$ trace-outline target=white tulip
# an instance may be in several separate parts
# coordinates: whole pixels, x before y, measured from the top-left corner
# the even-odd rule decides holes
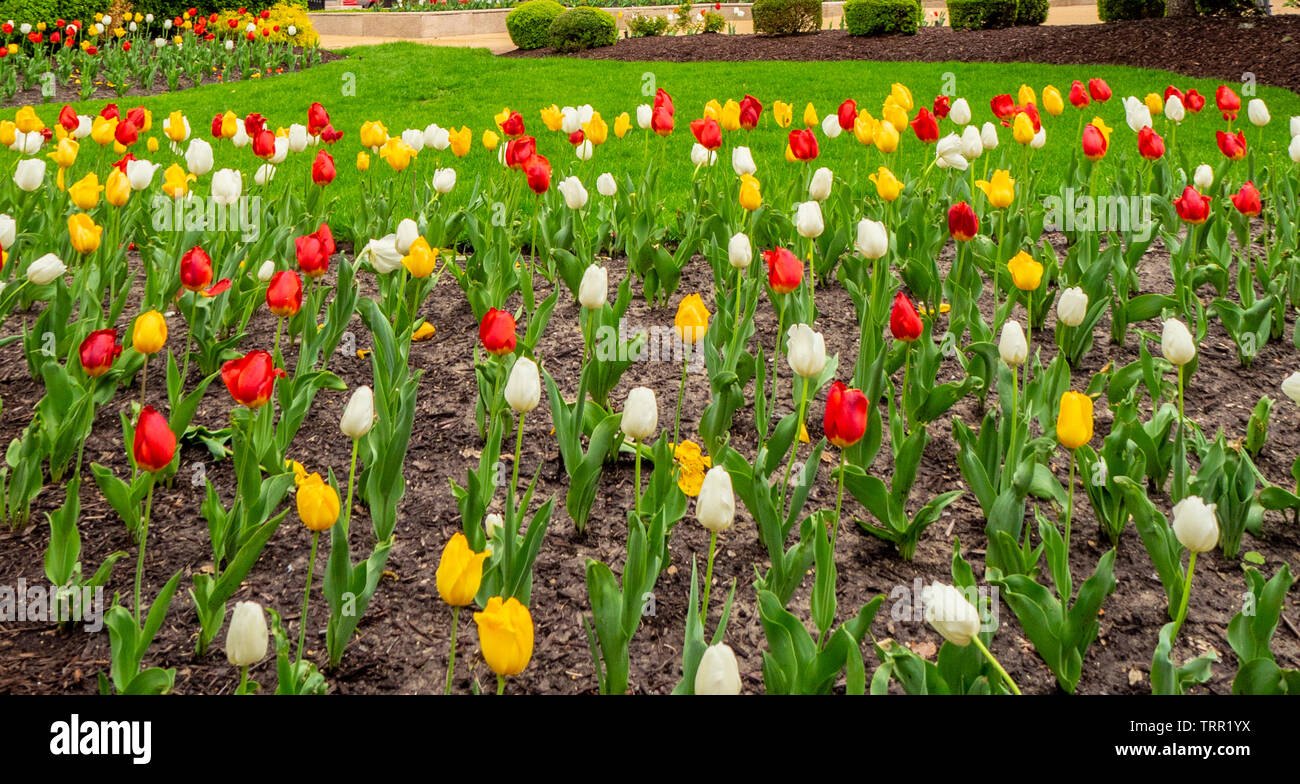
[[[810,200],[798,204],[794,223],[798,232],[804,238],[813,239],[820,236],[824,230],[824,221],[819,201]]]
[[[132,191],[140,191],[146,189],[151,184],[154,174],[161,165],[145,160],[129,160],[126,165],[126,173]]]
[[[628,393],[624,406],[621,421],[621,428],[625,435],[636,441],[644,441],[655,434],[658,423],[658,413],[656,397],[654,391],[646,387],[635,387]]]
[[[579,210],[586,206],[590,195],[577,176],[569,176],[559,182],[557,188],[564,197],[566,205],[570,210]]]
[[[1126,123],[1135,134],[1144,127],[1151,127],[1152,119],[1150,111],[1143,101],[1134,96],[1128,96],[1123,100],[1126,116]]]
[[[373,393],[369,386],[361,386],[355,390],[345,408],[340,423],[340,429],[343,434],[354,440],[364,437],[372,428],[375,417]]]
[[[1300,135],[1293,137],[1288,148],[1288,154],[1293,162],[1300,163]]]
[[[1252,124],[1258,127],[1262,127],[1268,124],[1271,120],[1271,116],[1265,102],[1261,99],[1255,98],[1248,102],[1247,113],[1249,119]]]
[[[422,134],[412,134],[413,139],[418,136],[414,145],[407,142],[417,152],[426,146],[438,151],[446,150],[450,145],[450,136],[449,131],[435,124],[430,124]],[[407,133],[403,133],[403,140],[406,141]]]
[[[41,187],[45,176],[46,164],[42,159],[31,158],[18,161],[13,177],[15,184],[22,190],[26,192],[32,192]]]
[[[495,537],[503,528],[503,520],[501,515],[496,513],[490,513],[484,516],[483,525],[486,535],[489,540]]]
[[[264,186],[273,180],[276,172],[276,167],[270,163],[259,166],[254,175],[254,183],[260,186]]]
[[[265,657],[268,647],[268,631],[265,613],[260,605],[251,601],[240,601],[235,605],[227,635],[225,648],[229,662],[236,667],[247,667],[258,663]]]
[[[561,130],[567,135],[572,135],[581,129],[581,118],[576,108],[569,106],[561,108]]]
[[[728,246],[728,261],[733,268],[740,269],[746,268],[752,263],[753,257],[752,245],[748,236],[741,231],[731,237]]]
[[[1190,362],[1195,358],[1197,350],[1193,337],[1186,326],[1179,319],[1169,319],[1164,322],[1162,336],[1161,347],[1163,356],[1170,362],[1180,368]]]
[[[949,112],[948,119],[957,124],[964,126],[970,123],[972,116],[971,109],[967,100],[963,97],[952,102]]]
[[[742,688],[736,657],[732,649],[723,642],[707,647],[700,660],[693,685],[695,695],[739,695]]]
[[[699,143],[694,143],[691,150],[691,161],[696,167],[705,166],[712,166],[716,161],[716,152],[709,150]]]
[[[1290,134],[1293,138],[1299,136],[1300,136],[1300,116],[1292,116],[1289,121],[1289,126]]]
[[[7,250],[12,247],[16,237],[16,220],[7,214],[0,214],[0,248]]]
[[[228,206],[234,204],[240,197],[242,189],[242,177],[240,172],[228,168],[224,168],[214,173],[211,184],[211,198],[217,205]]]
[[[590,140],[584,139],[581,143],[575,146],[575,155],[579,161],[589,161],[592,157],[594,153],[594,146]]]
[[[878,259],[885,255],[889,246],[889,233],[882,222],[864,218],[857,225],[857,234],[854,248],[864,257],[870,259]]]
[[[512,410],[519,414],[525,414],[535,409],[539,404],[541,391],[538,367],[534,361],[526,357],[520,357],[514,363],[505,388],[504,397]]]
[[[809,325],[800,323],[791,325],[787,332],[787,358],[790,368],[801,378],[816,378],[824,371],[827,359],[824,338],[821,333],[813,331]]]
[[[10,149],[25,155],[34,155],[39,151],[44,141],[42,134],[38,131],[33,131],[29,133],[24,133],[20,131],[15,133],[15,139],[14,143],[10,145]]]
[[[701,525],[713,533],[718,533],[726,530],[733,525],[736,510],[735,500],[731,478],[725,467],[718,465],[709,469],[702,482],[696,505],[696,516]]]
[[[435,171],[432,183],[434,190],[440,194],[445,194],[450,192],[455,186],[457,179],[457,174],[455,170],[451,168],[440,168]]]
[[[199,138],[193,138],[186,149],[185,155],[186,167],[189,173],[199,176],[205,176],[213,168],[213,150],[211,146],[206,140]]]
[[[653,109],[651,105],[647,104],[642,104],[637,107],[636,114],[636,119],[638,127],[643,130],[651,128]]]
[[[294,153],[301,152],[306,149],[308,142],[308,136],[307,129],[303,124],[295,123],[289,126],[287,139],[288,139],[289,150]]]
[[[819,202],[824,201],[828,198],[831,192],[833,183],[833,175],[830,169],[826,167],[820,167],[814,173],[809,185],[809,197]]]
[[[969,160],[973,160],[979,157],[984,152],[984,148],[979,129],[972,125],[966,125],[961,136],[961,154]]]
[[[284,137],[277,137],[275,140],[274,151],[268,162],[274,165],[278,165],[282,163],[286,160],[288,153],[288,140]]]
[[[1060,323],[1069,327],[1077,327],[1082,323],[1086,315],[1089,303],[1088,295],[1078,286],[1064,289],[1057,304],[1057,318]]]
[[[1046,142],[1046,127],[1042,125],[1031,140],[1029,145],[1031,149],[1040,149],[1044,147]]]
[[[1300,370],[1289,375],[1281,384],[1281,389],[1285,395],[1298,405],[1300,405]]]
[[[605,197],[612,197],[616,195],[618,190],[617,182],[611,173],[606,172],[597,177],[596,188],[599,194]]]
[[[836,114],[828,114],[822,119],[821,127],[824,134],[828,139],[832,139],[836,138],[841,134],[843,129],[840,125]]]
[[[231,141],[236,148],[242,148],[246,147],[250,144],[251,140],[242,123],[236,126],[235,134],[232,136]]]
[[[1214,170],[1209,164],[1201,164],[1196,169],[1194,175],[1194,184],[1198,190],[1203,192],[1209,189],[1214,183]]]
[[[257,275],[258,279],[261,283],[269,283],[275,272],[275,262],[271,260],[265,260],[259,268]]]
[[[401,268],[401,260],[406,254],[398,250],[398,234],[390,234],[380,238],[370,240],[361,253],[370,263],[377,274],[387,274]]]
[[[608,274],[606,268],[592,263],[585,270],[579,286],[578,299],[583,308],[594,310],[602,308],[608,299]]]
[[[969,163],[963,152],[963,143],[961,137],[954,133],[945,136],[938,141],[935,148],[936,164],[941,168],[950,168],[960,171],[964,171],[968,168]]]
[[[93,129],[93,118],[86,115],[78,115],[78,126],[72,133],[73,137],[78,140],[83,139],[90,135]],[[189,128],[188,121],[186,121],[186,139],[189,135]]]
[[[756,164],[752,155],[750,148],[746,146],[738,146],[733,150],[732,161],[733,169],[737,176],[752,175],[756,173]]]
[[[981,139],[983,147],[986,152],[997,148],[999,143],[998,139],[997,130],[992,122],[985,122],[982,127],[981,132]]]
[[[960,647],[966,647],[980,632],[981,620],[978,612],[974,605],[968,600],[963,592],[954,587],[936,582],[922,590],[926,621],[949,642]]]
[[[1197,496],[1188,496],[1174,505],[1172,526],[1178,541],[1189,550],[1195,553],[1206,552],[1214,549],[1220,536],[1215,503],[1206,504],[1202,498]]]
[[[1008,319],[1003,325],[998,346],[1000,356],[1003,362],[1012,367],[1017,367],[1026,361],[1028,354],[1028,347],[1024,331],[1017,321]]]
[[[66,272],[67,268],[63,261],[53,253],[48,253],[33,261],[27,268],[26,277],[29,282],[37,286],[49,284],[58,279]]]
[[[1181,99],[1176,95],[1171,95],[1165,103],[1164,110],[1165,116],[1176,124],[1181,124],[1185,116],[1185,107]]]
[[[411,246],[420,236],[418,225],[413,219],[406,218],[399,222],[396,232],[396,238],[395,245],[397,252],[403,256],[408,254]]]

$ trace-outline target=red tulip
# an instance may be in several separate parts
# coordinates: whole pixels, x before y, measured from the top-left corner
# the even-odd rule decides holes
[[[860,390],[848,388],[841,381],[836,381],[829,390],[824,415],[824,432],[828,440],[842,449],[851,446],[859,441],[865,433],[867,425],[869,403],[864,393]]]
[[[1042,129],[1041,118],[1036,103],[1029,102],[1024,105],[1015,107],[1016,113],[1024,113],[1029,117],[1032,123],[1035,133]]]
[[[1138,150],[1142,157],[1149,160],[1157,160],[1165,154],[1165,145],[1162,137],[1149,126],[1145,126],[1138,132]]]
[[[740,114],[739,119],[741,127],[746,130],[753,130],[757,125],[761,117],[762,109],[762,103],[752,96],[747,94],[742,100],[740,104]]]
[[[663,88],[658,88],[653,103],[653,109],[657,110],[661,108],[665,109],[669,116],[675,115],[675,108],[670,95]]]
[[[851,99],[846,99],[839,107],[837,111],[837,117],[840,127],[844,130],[849,131],[853,130],[855,121],[857,116],[857,107],[855,102]]]
[[[1186,109],[1194,113],[1199,113],[1204,107],[1206,100],[1196,89],[1189,89],[1184,98],[1184,104]]]
[[[223,114],[219,113],[213,117],[211,124],[211,135],[216,139],[222,139]]]
[[[115,129],[114,134],[115,141],[124,146],[128,147],[134,144],[138,139],[138,127],[129,119],[119,122]]]
[[[1252,181],[1248,181],[1241,186],[1237,193],[1232,195],[1231,199],[1234,206],[1241,214],[1250,217],[1258,216],[1262,210],[1262,205],[1260,192],[1254,186]]]
[[[545,193],[550,187],[552,172],[548,159],[539,154],[534,154],[522,167],[526,178],[528,187],[539,195]]]
[[[211,284],[214,274],[211,260],[207,253],[199,246],[195,246],[183,254],[180,264],[180,277],[182,285],[185,289],[194,292],[200,291]]]
[[[315,233],[295,238],[295,253],[298,264],[303,273],[309,277],[318,278],[324,275],[328,269],[330,257],[333,252],[333,239],[326,224],[322,224],[321,228],[326,233],[323,237],[320,229]]]
[[[996,117],[1002,120],[1008,120],[1015,115],[1015,102],[1009,94],[996,95],[990,102],[991,110]]]
[[[664,106],[658,106],[652,110],[651,125],[652,130],[657,134],[664,137],[668,136],[672,131],[674,127],[673,112]]]
[[[79,349],[79,354],[81,365],[86,375],[93,378],[101,376],[108,372],[124,348],[116,342],[117,333],[115,329],[103,329],[91,332],[82,343]]]
[[[721,128],[717,121],[709,117],[691,121],[690,130],[700,145],[711,151],[718,149],[722,145]]]
[[[327,124],[321,132],[320,136],[321,140],[328,144],[333,144],[343,138],[344,132],[335,130],[331,124]]]
[[[890,329],[895,339],[907,342],[915,341],[921,336],[923,329],[923,324],[913,304],[905,294],[901,291],[896,294],[890,313]]]
[[[1234,135],[1220,131],[1216,131],[1216,139],[1220,150],[1227,158],[1234,161],[1239,160],[1245,156],[1247,151],[1247,145],[1244,132],[1239,131]]]
[[[133,447],[133,455],[136,466],[145,471],[156,472],[163,470],[170,464],[175,454],[177,439],[166,419],[151,406],[142,407],[136,426]]]
[[[1211,197],[1201,195],[1193,186],[1187,185],[1182,196],[1174,199],[1173,203],[1180,218],[1187,223],[1195,225],[1203,224],[1209,218]]]
[[[947,118],[949,114],[951,106],[949,97],[945,95],[939,95],[935,97],[933,105],[933,114],[937,117],[941,119]]]
[[[291,317],[296,315],[301,308],[303,301],[303,287],[301,279],[296,272],[289,270],[276,272],[269,282],[266,294],[266,302],[271,312],[280,317]]]
[[[99,114],[101,117],[107,120],[119,118],[119,110],[116,104],[110,103],[103,108]]]
[[[505,157],[506,164],[512,169],[521,169],[526,162],[536,154],[536,143],[534,137],[528,136],[521,136],[507,141]]]
[[[525,134],[525,124],[521,114],[516,111],[511,113],[504,123],[501,126],[503,133],[510,138],[516,138]]]
[[[319,136],[330,124],[330,119],[328,113],[320,102],[313,102],[309,108],[308,115],[308,133],[313,136]]]
[[[1081,109],[1086,106],[1091,102],[1089,97],[1081,81],[1075,80],[1072,84],[1069,94],[1069,102],[1077,109]]]
[[[576,147],[582,144],[585,138],[584,130],[579,129],[570,134],[568,138],[569,143],[573,146]]]
[[[266,121],[264,117],[258,113],[252,113],[245,118],[244,123],[245,133],[251,138],[255,138],[261,131],[266,130]]]
[[[1186,98],[1183,92],[1173,85],[1168,85],[1164,92],[1164,100],[1167,102],[1169,98],[1175,96],[1186,105]]]
[[[1089,79],[1088,86],[1088,91],[1091,98],[1096,101],[1101,102],[1105,102],[1110,99],[1112,93],[1108,85],[1103,79],[1097,78]]]
[[[974,238],[979,232],[979,226],[978,219],[972,207],[964,201],[955,204],[948,210],[948,225],[951,236],[958,241],[968,241]]]
[[[80,121],[74,109],[69,105],[64,105],[60,111],[58,119],[59,124],[67,131],[70,132],[77,130]]]
[[[124,174],[127,174],[127,167],[130,162],[137,160],[130,152],[127,152],[117,161],[110,165],[118,169]]]
[[[789,132],[789,146],[795,158],[801,161],[809,161],[817,158],[819,153],[818,144],[814,132],[806,129],[798,129]]]
[[[234,400],[247,408],[258,409],[269,401],[277,377],[284,377],[288,375],[281,369],[275,368],[271,354],[263,350],[255,350],[239,359],[227,361],[222,367],[221,372],[222,378]]]
[[[930,111],[922,107],[910,124],[918,139],[922,142],[927,144],[936,143],[939,139],[939,130],[937,120]]]
[[[1105,156],[1108,146],[1108,141],[1105,135],[1093,124],[1089,123],[1084,128],[1081,141],[1084,154],[1089,160],[1096,161]]]
[[[514,317],[507,311],[491,308],[482,319],[479,330],[480,339],[487,351],[493,355],[500,356],[513,353],[517,345],[516,324]]]
[[[273,132],[264,128],[252,137],[252,147],[254,154],[261,158],[268,159],[274,155],[275,151],[275,136]]]
[[[1241,102],[1239,97],[1231,88],[1226,85],[1221,85],[1217,88],[1215,96],[1216,105],[1223,116],[1224,120],[1229,121],[1235,120],[1241,107]]]
[[[799,288],[801,284],[804,271],[802,261],[790,251],[784,248],[778,248],[764,252],[764,256],[769,268],[769,285],[776,293],[787,294]]]
[[[311,176],[314,183],[319,186],[325,186],[331,183],[336,177],[336,171],[333,157],[326,150],[319,150],[315,159],[314,159],[311,171]]]

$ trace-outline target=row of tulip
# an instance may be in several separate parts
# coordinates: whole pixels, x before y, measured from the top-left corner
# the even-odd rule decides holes
[[[1257,98],[1246,110],[1259,135],[1250,148],[1236,122],[1241,100],[1226,85],[1216,94],[1221,162],[1193,167],[1174,141],[1205,100],[1176,88],[1122,102],[1138,156],[1109,155],[1112,130],[1100,113],[1111,91],[1097,78],[1068,91],[1079,120],[1073,135],[1057,88],[996,97],[981,127],[969,102],[940,95],[928,109],[895,83],[876,118],[851,99],[822,119],[810,104],[798,129],[789,103],[710,102],[692,122],[691,209],[663,216],[662,173],[677,111],[667,91],[608,124],[593,107],[542,108],[543,134],[528,135],[523,114],[506,108],[477,139],[469,128],[390,131],[376,120],[360,127],[356,175],[366,199],[346,218],[333,209],[336,131],[324,106],[314,103],[304,123],[274,131],[262,115],[215,115],[201,139],[180,111],[161,123],[175,162],[165,168],[133,153],[166,156],[144,108],[82,116],[66,106],[50,128],[32,108],[0,127],[0,140],[17,152],[13,180],[0,191],[0,243],[11,284],[0,290],[0,315],[43,304],[22,336],[30,372],[47,388],[33,422],[11,446],[5,514],[20,526],[47,482],[67,484],[67,501],[51,518],[50,580],[67,589],[106,582],[115,557],[84,578],[75,533],[84,445],[97,409],[135,381],[140,395],[123,423],[130,477],[93,463],[92,478],[138,543],[133,604],[109,611],[113,657],[105,692],[167,691],[175,671],[141,667],[182,575],[174,574],[145,610],[142,584],[154,486],[177,472],[180,442],[204,441],[231,459],[237,490],[229,505],[209,483],[205,503],[215,572],[192,577],[200,656],[224,625],[226,609],[295,499],[298,517],[313,536],[295,652],[273,613],[279,693],[319,692],[326,684],[305,646],[319,533],[329,531],[327,666],[337,667],[376,588],[394,542],[420,371],[411,369],[410,344],[434,333],[421,314],[444,273],[451,274],[479,324],[474,422],[483,441],[479,465],[452,489],[462,521],[438,565],[437,588],[452,611],[447,690],[453,689],[459,608],[474,605],[480,648],[502,691],[531,661],[533,570],[561,498],[537,498],[538,476],[519,484],[525,419],[546,400],[567,479],[562,507],[578,533],[585,529],[604,474],[630,455],[634,483],[621,577],[598,560],[587,561],[587,633],[600,692],[629,689],[629,650],[649,594],[672,559],[672,532],[691,510],[710,536],[701,598],[694,567],[679,692],[739,691],[736,658],[724,642],[736,585],[715,617],[709,613],[716,548],[745,507],[767,556],[753,587],[769,645],[762,674],[768,692],[867,691],[862,643],[870,636],[880,663],[869,689],[1020,692],[993,654],[988,600],[969,602],[977,579],[955,547],[952,583],[928,590],[925,616],[954,649],[943,670],[869,631],[883,596],[837,620],[836,561],[846,491],[867,517],[853,522],[909,559],[942,511],[969,490],[986,517],[986,570],[1063,689],[1073,691],[1115,577],[1113,548],[1075,592],[1069,566],[1076,486],[1082,484],[1103,534],[1117,547],[1131,519],[1163,582],[1171,615],[1152,660],[1157,690],[1182,691],[1210,668],[1173,663],[1170,650],[1186,617],[1197,554],[1217,548],[1235,558],[1245,531],[1262,537],[1263,509],[1300,510],[1300,495],[1275,486],[1254,493],[1269,406],[1252,417],[1250,445],[1209,438],[1185,415],[1184,394],[1212,316],[1237,342],[1243,364],[1283,333],[1285,308],[1300,296],[1294,225],[1297,141],[1280,163],[1267,109]],[[347,483],[287,460],[318,392],[349,387],[326,366],[355,314],[372,336],[372,387],[354,389],[339,428],[353,445]],[[1061,186],[1098,198],[1133,192],[1150,204],[1150,221],[1056,226],[1033,154],[1051,129],[1076,149]],[[659,389],[618,387],[652,338],[621,331],[635,286],[652,306],[678,299],[670,358],[683,364],[671,429],[660,425]],[[571,400],[544,367],[552,314],[562,294],[577,300],[583,360]],[[965,486],[916,500],[915,476],[936,422],[950,416]],[[1158,359],[1139,328],[1140,360],[1074,380],[1107,312],[1113,342],[1127,344],[1131,325],[1162,322]],[[846,290],[859,324],[857,357],[828,356],[816,302],[827,285]],[[202,223],[158,221],[157,205],[245,205],[255,196],[256,237]],[[264,614],[240,604],[228,630],[227,655],[242,671],[240,690],[269,645]],[[224,439],[191,424],[199,402],[219,375],[235,403]],[[1137,268],[1158,236],[1169,250],[1173,291],[1140,293]],[[642,140],[646,169],[617,175],[594,165],[611,137]],[[1265,640],[1237,677],[1244,690],[1287,688]],[[820,150],[848,131],[864,148],[851,173],[813,167]],[[457,188],[456,160],[495,154],[500,175]],[[683,410],[692,354],[706,367],[710,402],[700,411]],[[349,528],[358,499],[372,521],[368,554],[354,562]],[[711,271],[713,313],[700,293],[676,294],[691,262]],[[896,153],[908,130],[932,161],[918,173],[901,170]],[[275,321],[274,342],[240,353],[263,303]],[[758,160],[748,139],[776,132],[786,137],[784,160]],[[951,412],[966,397],[983,405],[993,391],[997,400],[974,429]],[[151,357],[165,363],[165,416],[149,402]],[[833,465],[834,508],[812,508],[822,463]],[[811,571],[811,634],[789,605]],[[184,349],[172,352],[163,311],[173,306],[186,325]],[[1114,421],[1094,451],[1094,399],[1104,395]],[[515,434],[511,479],[495,481],[503,444]],[[276,174],[314,146],[309,172],[297,179]],[[339,255],[334,228],[358,238],[354,258]],[[1065,484],[1048,467],[1058,447],[1070,461]],[[1168,486],[1172,525],[1149,497]],[[574,152],[559,174],[542,149]],[[754,441],[734,436],[741,414],[752,417]],[[373,297],[358,294],[357,273],[373,273]],[[821,439],[807,416],[814,400],[823,406]],[[758,333],[757,313],[775,316],[775,334]],[[130,293],[141,293],[140,315],[123,317]],[[131,321],[129,350],[116,342],[121,321]],[[610,280],[614,257],[627,260],[624,280]],[[122,157],[99,183],[109,148]],[[1048,239],[1054,230],[1069,243],[1062,255]],[[1018,146],[998,151],[1005,128]]]

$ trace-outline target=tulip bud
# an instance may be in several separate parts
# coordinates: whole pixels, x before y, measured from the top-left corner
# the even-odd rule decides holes
[[[824,232],[824,221],[819,201],[809,200],[799,204],[796,211],[795,226],[801,237],[812,239],[819,237]]]
[[[1011,367],[1017,367],[1026,361],[1028,353],[1028,348],[1024,332],[1018,321],[1009,320],[1004,323],[999,342],[999,351],[1002,361]]]
[[[275,263],[271,260],[265,260],[259,268],[257,276],[260,283],[269,283],[275,272]]]
[[[883,257],[888,250],[889,244],[889,233],[882,222],[864,218],[857,225],[855,248],[863,257],[870,259],[877,259]]]
[[[1057,318],[1060,323],[1069,327],[1077,327],[1082,323],[1086,315],[1089,302],[1087,294],[1079,287],[1072,287],[1063,290],[1057,305]]]
[[[1262,99],[1254,98],[1248,103],[1247,112],[1250,122],[1257,127],[1262,127],[1268,124],[1271,120],[1271,116],[1265,103]]]
[[[622,415],[621,427],[626,436],[637,441],[643,441],[653,436],[657,428],[658,420],[657,402],[654,391],[646,387],[636,387],[628,392]]]
[[[231,664],[237,667],[247,667],[259,662],[266,656],[268,645],[268,631],[265,613],[260,605],[252,601],[239,601],[234,608],[226,640],[226,655]]]
[[[618,188],[616,180],[609,172],[605,172],[597,178],[596,188],[599,194],[605,197],[612,197],[617,194]]]
[[[970,123],[972,116],[970,107],[968,101],[964,98],[957,98],[951,105],[949,112],[948,119],[959,125],[966,125]]]
[[[821,126],[823,132],[829,140],[836,138],[842,133],[843,129],[839,122],[837,114],[829,114],[822,119]]]
[[[1196,169],[1194,175],[1194,183],[1197,189],[1203,192],[1207,190],[1213,185],[1214,179],[1214,171],[1212,167],[1207,164],[1201,164]]]
[[[949,642],[960,647],[966,647],[980,633],[981,621],[977,608],[968,600],[963,592],[954,587],[936,582],[922,590],[922,596],[926,621]]]
[[[744,146],[740,146],[733,149],[732,162],[733,169],[737,176],[752,175],[756,173],[757,167],[749,147]]]
[[[702,482],[696,506],[696,516],[702,526],[714,533],[725,531],[733,525],[735,514],[735,498],[731,478],[725,467],[718,465],[709,469]]]
[[[305,527],[316,532],[328,530],[337,522],[340,512],[340,501],[337,491],[322,479],[319,473],[313,473],[300,482],[296,494],[296,503],[299,516]]]
[[[746,268],[752,263],[753,255],[752,246],[748,236],[742,232],[737,232],[730,240],[728,246],[728,261],[733,268],[740,269]]]
[[[1172,525],[1175,535],[1181,544],[1194,553],[1206,552],[1214,549],[1218,541],[1219,533],[1215,503],[1206,504],[1202,498],[1197,496],[1187,496],[1172,507],[1173,518]]]
[[[489,540],[496,537],[497,533],[503,529],[503,520],[500,514],[494,513],[490,513],[485,515],[483,522],[483,526],[486,536]]]
[[[967,125],[963,130],[961,137],[961,147],[960,149],[962,156],[969,160],[974,160],[982,155],[984,148],[979,129],[972,125]]]
[[[395,246],[397,252],[402,256],[408,255],[411,246],[420,235],[418,226],[414,220],[406,218],[399,223],[396,233]]]
[[[1165,101],[1164,112],[1165,116],[1176,124],[1180,124],[1185,116],[1185,106],[1182,100],[1176,95],[1172,95]]]
[[[816,378],[823,372],[826,364],[826,354],[824,338],[821,333],[813,331],[809,325],[800,323],[791,325],[787,332],[787,357],[790,368],[802,378]]]
[[[1298,405],[1300,405],[1300,370],[1289,375],[1281,384],[1281,389],[1285,395]]]
[[[213,176],[211,186],[212,201],[219,205],[226,206],[234,204],[240,198],[242,187],[242,180],[240,172],[227,168],[216,171]]]
[[[589,139],[585,139],[573,149],[578,160],[584,161],[588,161],[592,158],[594,151],[594,147],[592,143]],[[716,159],[716,153],[713,157]]]
[[[1161,346],[1163,356],[1170,362],[1180,368],[1193,360],[1196,355],[1197,349],[1194,339],[1186,326],[1179,319],[1170,319],[1165,321],[1163,326]]]
[[[650,129],[652,120],[653,110],[652,106],[648,104],[642,104],[637,107],[636,114],[637,124],[640,129]]]
[[[440,597],[450,605],[459,607],[471,604],[480,587],[482,574],[482,564],[489,554],[486,550],[480,553],[473,552],[464,533],[456,532],[444,547],[436,572],[436,584]]]
[[[295,123],[289,127],[287,141],[290,152],[302,152],[306,147],[308,143],[308,136],[307,129],[303,124]]]
[[[526,668],[531,658],[534,640],[534,629],[530,612],[515,597],[509,597],[503,601],[500,596],[490,597],[484,611],[474,613],[482,654],[489,667],[497,674],[503,676],[517,675]]]
[[[563,195],[567,207],[572,210],[579,210],[586,206],[589,198],[589,194],[577,176],[568,176],[557,185],[557,189]]]
[[[191,175],[204,176],[213,168],[213,151],[211,145],[203,139],[196,138],[191,140],[185,152],[186,167]]]
[[[34,192],[42,185],[45,174],[46,165],[44,160],[30,158],[20,160],[15,169],[13,180],[18,187],[25,192]]]
[[[16,237],[16,221],[10,216],[6,214],[0,214],[0,249],[7,250],[12,247]]]
[[[981,132],[981,139],[984,150],[989,151],[997,148],[999,142],[996,128],[992,122],[985,122],[982,127]]]
[[[831,170],[826,167],[820,167],[815,172],[810,182],[809,189],[809,197],[819,202],[823,201],[830,196],[833,183],[833,176]]]
[[[354,440],[364,437],[371,429],[375,420],[373,393],[369,386],[361,386],[354,391],[343,413],[340,423],[340,429],[345,435]]]
[[[579,288],[578,299],[581,305],[588,310],[594,310],[602,308],[608,299],[608,276],[607,269],[592,263],[584,272]]]
[[[711,151],[697,142],[693,144],[691,152],[691,163],[697,167],[704,166],[712,166],[716,161],[716,152]]]
[[[440,168],[435,171],[432,183],[434,190],[440,194],[445,194],[450,192],[455,186],[457,179],[457,174],[455,170],[450,168]]]
[[[693,685],[695,695],[740,695],[742,686],[738,669],[738,664],[733,650],[723,642],[707,647],[700,660]]]
[[[505,399],[515,413],[524,414],[536,408],[539,403],[541,394],[538,368],[534,361],[526,357],[520,357],[515,361],[508,379],[504,394]]]
[[[52,253],[48,253],[34,260],[27,268],[26,277],[31,284],[39,286],[48,284],[58,279],[66,272],[67,268],[65,264],[59,257]]]

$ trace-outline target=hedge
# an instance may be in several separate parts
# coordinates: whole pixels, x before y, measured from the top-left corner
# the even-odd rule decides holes
[[[511,40],[520,49],[537,49],[549,45],[551,37],[551,26],[555,19],[565,12],[565,7],[555,0],[529,0],[516,7],[507,14],[506,25]]]
[[[1011,27],[1016,23],[1018,6],[1017,0],[947,0],[947,6],[950,26],[954,29],[990,29]]]
[[[564,12],[554,19],[550,28],[550,43],[557,51],[565,53],[612,45],[616,43],[618,36],[616,19],[609,13],[601,9],[583,6],[573,8]]]
[[[822,22],[822,11],[821,0],[755,0],[751,9],[751,15],[755,32],[772,35],[789,35],[804,32],[814,32],[820,29]]]
[[[919,0],[847,0],[843,10],[846,26],[850,35],[861,36],[870,36],[897,33],[912,35],[916,33],[924,17],[924,12]]]

